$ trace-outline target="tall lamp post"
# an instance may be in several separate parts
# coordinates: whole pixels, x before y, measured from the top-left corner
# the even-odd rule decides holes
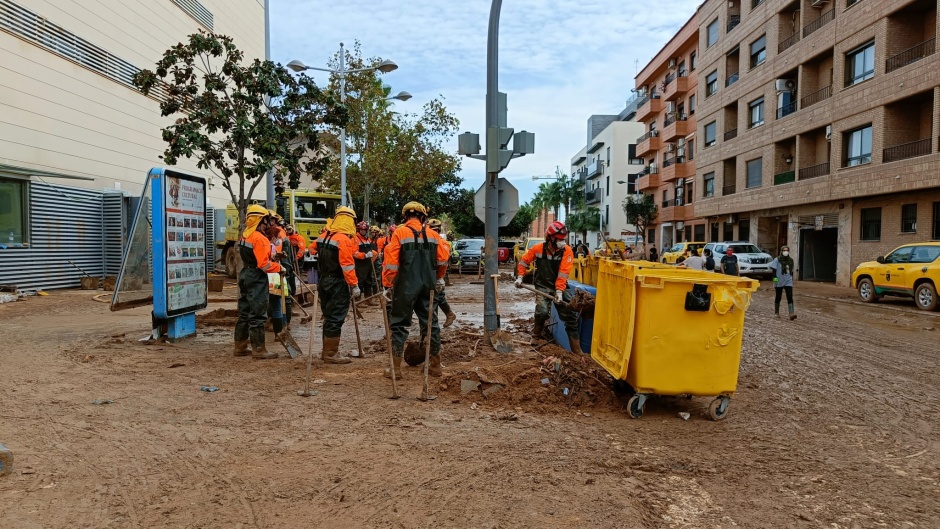
[[[347,74],[352,73],[378,70],[383,73],[387,73],[395,70],[398,68],[397,64],[390,60],[385,60],[375,66],[371,67],[355,69],[347,69],[346,67],[344,43],[340,43],[339,60],[339,69],[322,68],[309,66],[298,60],[294,60],[288,63],[287,67],[296,72],[300,72],[310,70],[322,71],[337,75],[340,80],[340,98],[342,103],[345,103],[345,81]],[[342,126],[340,135],[341,177],[341,205],[348,206],[346,187],[346,169],[347,165],[346,156],[346,129]]]
[[[374,103],[380,101],[389,101],[393,100],[406,101],[414,97],[406,91],[401,91],[394,96],[371,100],[367,102],[365,120],[363,145],[359,161],[361,169],[364,169],[364,151],[367,150],[368,140],[368,128],[370,120],[371,110]],[[362,217],[366,222],[370,222],[370,208],[369,197],[372,185],[368,178],[364,187],[364,200]]]

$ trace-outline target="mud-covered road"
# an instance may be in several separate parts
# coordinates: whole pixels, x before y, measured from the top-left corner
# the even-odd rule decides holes
[[[808,295],[813,285],[797,285],[798,320],[773,319],[771,290],[759,290],[748,313],[740,382],[727,419],[716,423],[707,418],[708,399],[653,398],[640,421],[627,418],[620,395],[607,398],[585,385],[579,400],[565,400],[554,387],[510,387],[540,376],[545,353],[525,348],[511,357],[499,356],[477,343],[482,287],[465,277],[448,290],[461,320],[445,333],[445,386],[431,385],[439,399],[421,403],[418,369],[407,369],[400,400],[389,400],[390,382],[380,376],[387,358],[375,355],[346,366],[314,366],[316,397],[299,398],[305,372],[303,359],[263,361],[231,357],[231,330],[221,326],[203,326],[198,337],[183,344],[141,345],[136,340],[149,332],[149,310],[112,313],[87,292],[67,291],[0,306],[0,441],[15,453],[14,473],[0,478],[0,528],[416,528],[578,528],[935,528],[940,517],[937,426],[940,422],[940,314],[923,314],[904,303],[870,307]],[[513,370],[519,373],[504,391],[486,399],[477,393],[462,395],[452,382],[469,374]],[[522,325],[534,300],[527,294],[501,284],[502,319]],[[382,337],[380,313],[369,307],[363,321],[363,339],[368,345]],[[569,369],[585,380],[599,379],[589,362],[563,357]],[[343,351],[356,348],[351,319],[343,338]],[[298,327],[293,334],[306,349],[308,330]],[[199,390],[204,384],[221,388],[213,393]],[[528,338],[516,327],[516,339]]]

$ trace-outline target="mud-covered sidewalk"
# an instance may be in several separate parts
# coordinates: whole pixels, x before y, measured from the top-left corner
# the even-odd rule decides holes
[[[87,292],[65,290],[0,307],[0,441],[15,453],[14,473],[0,478],[0,527],[29,528],[439,527],[802,528],[935,527],[940,516],[937,427],[940,422],[940,371],[936,358],[940,334],[940,315],[917,312],[908,301],[863,307],[852,302],[850,289],[816,291],[810,283],[797,285],[797,321],[773,318],[771,288],[760,289],[748,314],[740,381],[727,419],[716,423],[707,418],[708,398],[653,398],[639,421],[622,410],[627,395],[612,391],[611,380],[588,357],[578,358],[550,346],[534,349],[520,343],[514,355],[497,354],[480,342],[482,286],[466,275],[448,289],[459,323],[444,332],[444,377],[432,381],[433,402],[420,402],[420,369],[407,367],[400,400],[390,400],[391,382],[383,377],[382,318],[377,308],[365,308],[361,333],[368,357],[344,366],[314,366],[314,398],[298,397],[305,375],[304,359],[261,361],[231,357],[231,330],[222,322],[204,322],[197,337],[184,343],[144,345],[136,340],[148,334],[149,310],[112,313]],[[502,319],[521,342],[533,303],[531,295],[501,284]],[[357,349],[351,319],[344,333],[342,351]],[[295,324],[294,337],[306,349],[309,331]],[[234,305],[213,303],[210,310]]]

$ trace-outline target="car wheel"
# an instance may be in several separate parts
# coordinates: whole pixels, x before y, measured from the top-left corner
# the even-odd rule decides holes
[[[872,281],[870,278],[863,278],[858,281],[858,285],[857,287],[860,299],[866,303],[870,303],[877,302],[882,296],[877,295]]]
[[[225,271],[227,276],[232,279],[237,279],[237,256],[235,247],[231,247],[226,251],[225,258]]]
[[[938,300],[936,288],[932,283],[925,282],[922,283],[915,289],[914,298],[918,308],[923,310],[932,311],[936,310],[938,306]]]

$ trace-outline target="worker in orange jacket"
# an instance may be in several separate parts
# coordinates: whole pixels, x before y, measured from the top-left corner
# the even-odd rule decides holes
[[[374,262],[377,251],[369,237],[369,225],[366,221],[362,221],[357,224],[356,242],[358,247],[354,256],[358,283],[364,297],[369,297],[377,292],[377,287],[374,280]]]
[[[440,292],[443,288],[448,256],[445,248],[436,232],[423,226],[427,216],[427,209],[419,202],[410,202],[404,206],[402,214],[406,222],[394,231],[385,249],[382,281],[384,288],[391,288],[391,302],[390,319],[393,362],[396,378],[402,377],[400,368],[405,344],[408,337],[413,315],[417,315],[422,343],[430,334],[430,350],[429,375],[441,376],[440,348],[440,329],[436,313],[430,310],[430,295],[432,291]],[[391,371],[387,369],[386,376],[391,377]]]
[[[524,275],[531,264],[535,262],[534,288],[554,298],[555,306],[568,334],[572,352],[581,353],[579,336],[577,332],[577,315],[563,304],[571,299],[567,291],[567,282],[573,268],[573,250],[566,244],[567,230],[563,222],[555,221],[546,229],[545,242],[534,245],[524,254],[517,266],[516,288],[522,288]],[[534,318],[535,322],[532,338],[533,344],[542,338],[546,323],[550,315],[552,300],[539,296],[536,300],[536,305]]]
[[[267,317],[269,298],[268,289],[269,285],[268,274],[282,272],[279,264],[271,260],[271,242],[262,232],[273,220],[263,206],[253,205],[248,208],[246,220],[246,227],[238,244],[238,250],[244,266],[239,275],[238,282],[239,292],[238,305],[239,315],[234,334],[234,356],[252,356],[256,359],[268,359],[278,357],[277,353],[267,351],[265,345],[264,325]]]
[[[322,361],[327,364],[347,364],[351,360],[337,356],[344,322],[349,311],[351,299],[359,298],[361,293],[355,269],[354,254],[359,250],[356,240],[355,211],[348,207],[342,206],[337,208],[335,216],[329,224],[329,228],[323,231],[315,242],[315,251],[318,258],[319,278],[317,289],[322,312],[324,316]]]

